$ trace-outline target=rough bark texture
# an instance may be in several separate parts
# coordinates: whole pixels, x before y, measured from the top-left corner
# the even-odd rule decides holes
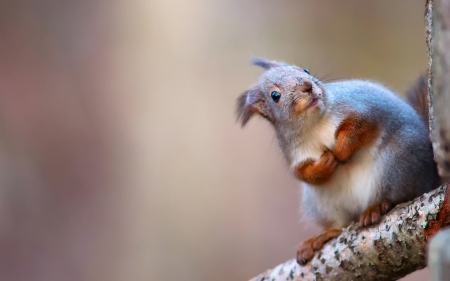
[[[450,59],[450,55],[448,51],[450,47],[450,0],[428,0],[426,9],[427,39],[429,62],[429,77],[428,82],[430,115],[429,121],[435,159],[438,164],[439,172],[442,178],[448,181],[450,176],[450,144],[449,140],[450,136],[450,112],[448,109],[450,106],[450,82],[447,78],[448,74]],[[450,273],[450,229],[440,231],[434,236],[430,243],[428,254],[428,261],[430,269],[432,281],[448,280]],[[444,204],[444,207],[440,215],[440,220],[447,220],[440,225],[448,223],[448,216],[449,208],[448,204]],[[446,203],[450,198],[447,193]],[[442,213],[447,211],[447,215]]]
[[[450,53],[447,51],[450,50],[450,0],[429,0],[427,4],[428,19],[427,20],[427,29],[429,32],[427,41],[429,50],[430,66],[431,73],[429,81],[430,97],[430,105],[433,109],[432,116],[434,117],[431,124],[431,133],[435,158],[441,177],[447,182],[450,178],[450,86],[448,75],[450,67]]]
[[[447,220],[439,221],[439,216],[447,217],[448,213],[442,214],[442,209],[445,204],[446,185],[441,187],[412,201],[399,205],[385,217],[379,225],[365,229],[359,229],[359,224],[354,224],[345,229],[339,236],[326,244],[322,251],[317,253],[311,262],[303,266],[298,265],[295,260],[291,260],[251,280],[254,281],[315,280],[395,280],[426,266],[425,252],[428,238]]]
[[[431,132],[435,131],[434,130],[434,110],[433,103],[434,105],[433,93],[433,89],[432,85],[433,85],[432,77],[433,57],[432,55],[433,51],[432,47],[433,27],[433,0],[429,1],[427,0],[426,5],[425,13],[426,35],[426,39],[428,54],[429,61],[428,68],[428,85],[429,107],[429,123],[430,136],[432,140],[433,138]],[[433,152],[435,152],[437,146],[435,142],[433,142]]]

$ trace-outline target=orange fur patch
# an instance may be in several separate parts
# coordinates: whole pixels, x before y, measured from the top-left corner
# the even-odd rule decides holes
[[[297,114],[301,114],[305,109],[309,103],[309,99],[298,99],[294,108],[294,112]]]
[[[335,157],[339,162],[343,163],[350,159],[353,154],[360,148],[372,142],[378,136],[379,132],[379,126],[376,121],[365,118],[356,114],[353,114],[348,117],[342,121],[335,133],[336,143],[333,153]]]
[[[329,180],[336,167],[338,163],[331,152],[328,151],[323,153],[318,161],[314,161],[313,159],[308,159],[302,162],[295,166],[294,171],[294,175],[301,180],[311,184],[319,185],[324,183]]]

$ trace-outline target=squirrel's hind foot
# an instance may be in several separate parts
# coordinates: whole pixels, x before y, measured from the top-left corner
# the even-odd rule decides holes
[[[376,224],[380,222],[381,221],[381,217],[387,213],[392,209],[392,205],[391,204],[386,202],[381,203],[370,206],[364,211],[363,212],[360,217],[360,227],[368,227]]]
[[[341,231],[340,229],[330,229],[314,237],[309,239],[303,242],[299,247],[297,251],[297,260],[298,264],[303,265],[305,264],[313,258],[315,252],[323,248],[323,245],[329,240],[339,235]]]

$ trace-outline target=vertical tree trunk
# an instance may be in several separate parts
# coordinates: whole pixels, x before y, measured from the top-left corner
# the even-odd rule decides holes
[[[444,181],[450,180],[450,81],[448,76],[450,67],[450,55],[448,51],[450,48],[450,0],[428,0],[426,17],[427,27],[427,40],[429,57],[430,61],[429,78],[430,116],[430,125],[435,159],[438,165],[439,172]]]
[[[450,177],[450,81],[448,78],[450,63],[450,55],[448,50],[450,50],[450,0],[428,0],[426,9],[427,41],[429,61],[429,74],[428,85],[429,93],[430,123],[431,136],[435,158],[438,165],[439,173],[444,181],[448,181]],[[428,261],[431,273],[431,280],[434,281],[448,280],[450,273],[450,229],[442,230],[433,237],[429,244]]]

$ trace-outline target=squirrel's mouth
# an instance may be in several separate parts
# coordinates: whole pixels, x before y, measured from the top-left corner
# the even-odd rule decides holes
[[[293,104],[292,104],[294,112],[297,114],[301,114],[305,112],[307,110],[316,106],[319,102],[321,100],[320,97],[316,96],[317,97],[313,97],[307,100],[294,100]]]
[[[318,104],[319,99],[318,97],[314,97],[311,101],[307,106],[306,108],[308,109],[309,108],[313,107]]]
[[[293,110],[297,115],[303,113],[309,109],[318,107],[319,106],[324,103],[324,90],[320,87],[321,86],[316,84],[318,88],[312,87],[307,92],[309,95],[309,97],[305,97],[301,95],[296,95],[293,100],[292,102],[292,106]]]

